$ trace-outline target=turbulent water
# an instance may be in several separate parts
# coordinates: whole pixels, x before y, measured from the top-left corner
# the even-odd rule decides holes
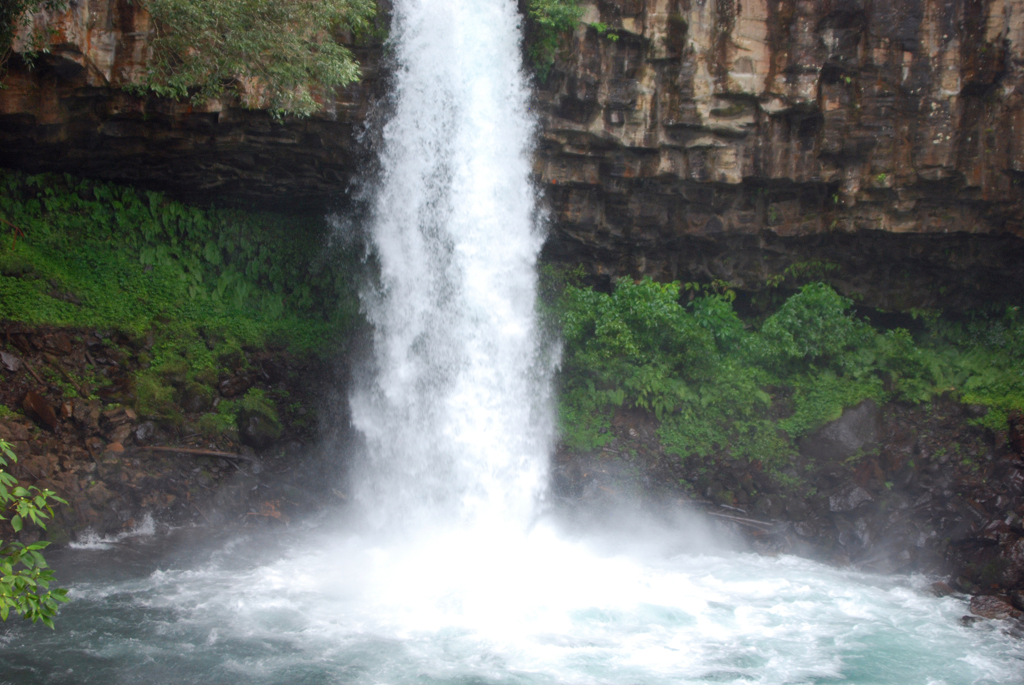
[[[527,115],[528,92],[522,75],[516,3],[511,0],[411,0],[395,3],[393,37],[398,65],[394,87],[394,114],[384,130],[380,182],[372,237],[381,270],[381,286],[364,297],[376,332],[376,382],[352,399],[354,421],[370,447],[359,494],[369,513],[392,524],[416,522],[493,524],[528,521],[543,487],[550,432],[545,405],[547,384],[534,321],[535,261],[543,240],[534,219],[534,193],[528,179],[533,126]]]
[[[867,576],[833,569],[792,557],[766,558],[742,553],[692,554],[693,540],[675,543],[670,534],[645,548],[606,541],[571,539],[541,521],[529,534],[506,536],[447,531],[413,541],[383,543],[374,535],[298,531],[287,541],[242,536],[202,553],[188,533],[118,541],[105,550],[73,550],[56,561],[73,576],[73,602],[62,610],[56,632],[15,623],[0,633],[0,683],[89,683],[402,684],[597,683],[613,685],[671,683],[869,683],[912,684],[1021,683],[1023,653],[1019,641],[1002,633],[1000,624],[961,628],[962,600],[935,598],[921,591],[926,579]]]
[[[372,232],[381,285],[364,296],[376,333],[372,380],[352,397],[354,422],[367,440],[353,486],[359,505],[275,535],[148,528],[112,539],[92,538],[52,556],[61,580],[70,586],[72,603],[62,609],[55,632],[13,620],[0,629],[0,683],[492,684],[821,683],[1021,683],[1024,649],[997,621],[963,628],[964,601],[928,595],[926,578],[866,576],[791,557],[766,558],[731,549],[695,515],[678,512],[656,520],[618,511],[598,531],[567,524],[544,498],[550,431],[547,363],[534,322],[535,260],[541,243],[528,171],[532,130],[522,73],[516,0],[398,0],[394,9],[393,50],[397,66],[392,116],[384,132],[380,183]]]

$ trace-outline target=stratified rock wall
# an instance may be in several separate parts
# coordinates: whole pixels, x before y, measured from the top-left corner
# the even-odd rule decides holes
[[[969,307],[994,298],[1021,299],[1024,287],[1024,0],[603,0],[587,2],[584,22],[565,45],[547,79],[537,87],[536,111],[541,128],[535,171],[552,209],[547,259],[585,267],[598,283],[622,275],[703,281],[723,279],[739,289],[758,290],[795,264],[828,263],[833,284],[866,303],[892,309],[941,306]],[[277,125],[267,114],[216,101],[202,108],[150,98],[142,100],[120,89],[144,68],[150,19],[130,0],[77,0],[64,14],[35,18],[54,43],[31,70],[15,57],[0,93],[0,165],[35,171],[52,170],[156,187],[194,200],[319,211],[341,195],[358,168],[358,134],[381,91],[379,46],[357,47],[367,79],[326,99],[322,115]]]
[[[1011,0],[604,0],[589,5],[583,22],[537,95],[544,128],[536,165],[554,209],[555,232],[548,253],[558,260],[583,263],[596,275],[651,275],[657,278],[723,279],[751,289],[797,260],[828,259],[840,266],[836,285],[886,307],[937,305],[939,287],[956,281],[954,299],[1002,289],[1021,293],[1022,215],[1020,179],[1024,168],[1024,1]],[[878,240],[886,234],[905,234],[901,240]]]
[[[147,62],[150,16],[133,0],[71,0],[68,12],[36,14],[33,27],[50,41],[49,49],[28,64],[22,57],[31,50],[32,28],[21,31],[0,95],[0,165],[32,171],[55,171],[158,188],[193,200],[214,199],[222,203],[283,209],[320,211],[343,191],[356,169],[360,149],[353,136],[366,117],[371,92],[375,87],[379,47],[353,47],[363,68],[364,81],[324,98],[325,111],[309,119],[276,124],[266,112],[243,109],[231,100],[212,101],[201,107],[155,98],[139,98],[121,89],[136,80]]]

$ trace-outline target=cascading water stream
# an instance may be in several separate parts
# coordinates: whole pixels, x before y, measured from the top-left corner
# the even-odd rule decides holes
[[[372,238],[380,266],[380,287],[365,294],[366,309],[376,329],[374,380],[352,397],[354,421],[366,438],[366,455],[356,480],[361,512],[370,518],[294,525],[283,534],[227,533],[202,545],[195,530],[92,542],[51,558],[74,600],[61,611],[55,632],[19,622],[0,629],[0,684],[216,683],[475,684],[875,683],[937,685],[1021,683],[1024,649],[995,622],[965,629],[956,620],[966,611],[962,599],[929,597],[925,578],[867,576],[792,557],[769,558],[722,549],[696,517],[677,512],[660,523],[617,512],[618,533],[565,534],[556,517],[538,514],[551,440],[547,366],[533,317],[534,262],[539,249],[529,171],[532,128],[520,63],[516,0],[396,0],[393,35],[396,64],[394,115],[387,126]]]
[[[379,288],[363,297],[376,333],[376,382],[353,397],[354,424],[366,435],[369,456],[359,497],[378,518],[446,522],[521,522],[528,518],[543,487],[550,434],[545,408],[547,375],[540,362],[534,314],[535,262],[542,242],[534,220],[534,194],[528,178],[533,125],[527,113],[528,93],[521,70],[517,9],[514,2],[469,0],[409,0],[395,4],[393,31],[397,65],[394,90],[394,114],[384,131],[383,168],[372,235],[381,271]]]

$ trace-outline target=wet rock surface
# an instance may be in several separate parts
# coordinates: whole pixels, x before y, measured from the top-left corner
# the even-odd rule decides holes
[[[927,406],[863,403],[802,442],[800,454],[784,472],[770,474],[762,464],[718,454],[684,461],[661,450],[655,417],[637,410],[619,411],[612,423],[613,440],[593,453],[560,449],[553,465],[552,488],[565,507],[574,508],[604,507],[632,499],[655,507],[662,502],[697,506],[744,537],[760,553],[792,553],[872,572],[920,572],[947,577],[935,590],[939,594],[964,593],[977,597],[977,615],[992,618],[1019,617],[1024,601],[1024,462],[1009,444],[1006,433],[996,434],[971,424],[972,408],[946,398]]]
[[[52,329],[0,323],[0,346],[4,346],[4,362],[0,369],[0,438],[10,443],[18,459],[8,470],[24,485],[50,489],[69,503],[58,507],[44,537],[58,543],[69,542],[88,531],[103,536],[131,530],[148,516],[161,525],[204,524],[276,525],[344,496],[337,467],[326,453],[313,446],[320,427],[306,420],[324,383],[339,382],[332,369],[310,359],[294,359],[282,351],[254,350],[238,355],[237,363],[260,378],[251,385],[286,392],[294,408],[273,430],[260,433],[258,440],[247,439],[247,424],[210,434],[194,430],[199,415],[187,411],[187,400],[175,408],[175,419],[146,417],[135,410],[134,374],[144,363],[145,341],[103,331]],[[269,385],[263,367],[277,369],[276,384]],[[41,531],[25,529],[22,540],[38,539]],[[0,533],[10,539],[15,533],[3,523]],[[337,418],[329,407],[321,415]]]

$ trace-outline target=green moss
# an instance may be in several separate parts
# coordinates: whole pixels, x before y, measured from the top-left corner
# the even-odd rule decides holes
[[[321,217],[293,217],[191,207],[169,200],[158,193],[55,175],[30,176],[0,169],[0,213],[8,223],[0,224],[0,318],[32,324],[119,330],[140,342],[125,354],[135,354],[143,368],[136,380],[136,402],[141,413],[176,420],[170,408],[174,388],[196,392],[197,386],[214,387],[219,378],[247,365],[244,348],[278,346],[299,354],[327,354],[337,347],[360,319],[353,276],[360,265],[359,254],[328,246],[329,228]],[[53,377],[69,397],[77,394],[64,377]],[[98,377],[84,380],[95,388],[110,381]]]
[[[135,390],[137,411],[144,416],[167,418],[173,417],[176,411],[175,394],[174,388],[164,383],[161,378],[153,374],[140,374],[136,380]]]
[[[237,420],[234,413],[217,411],[202,415],[198,421],[196,427],[198,431],[205,435],[213,437],[223,435],[231,435],[233,436],[237,434]]]
[[[237,404],[240,410],[259,414],[265,417],[280,428],[280,419],[275,405],[264,390],[256,388],[250,388]]]
[[[359,307],[351,276],[359,263],[359,255],[327,246],[328,228],[321,217],[290,217],[191,207],[171,201],[160,194],[55,175],[30,176],[0,169],[0,214],[20,231],[0,224],[0,318],[39,324],[116,328],[139,338],[152,330],[202,345],[201,333],[241,345],[261,346],[272,340],[301,353],[324,350],[356,321]]]

